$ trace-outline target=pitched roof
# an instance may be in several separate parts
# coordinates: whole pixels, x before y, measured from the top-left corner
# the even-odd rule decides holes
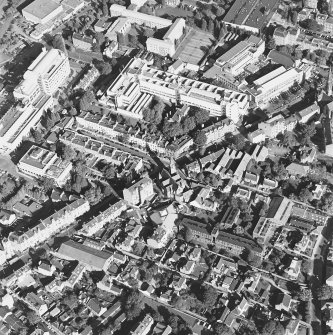
[[[63,243],[60,247],[58,251],[59,254],[70,258],[78,261],[88,266],[98,269],[102,270],[106,262],[112,255],[111,253],[105,251],[101,251],[70,240]]]

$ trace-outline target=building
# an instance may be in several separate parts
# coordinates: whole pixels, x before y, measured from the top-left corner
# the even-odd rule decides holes
[[[274,98],[275,98],[287,90],[291,87],[296,83],[301,83],[303,80],[303,72],[300,70],[295,68],[291,68],[287,70],[282,66],[261,77],[254,81],[252,85],[248,86],[247,90],[251,95],[255,103],[259,105],[264,105]]]
[[[100,75],[99,71],[97,70],[95,66],[92,65],[79,81],[74,87],[75,90],[81,90],[86,91],[92,84]]]
[[[263,27],[265,27],[269,22],[279,2],[278,0],[270,1],[272,0],[264,0],[260,2],[253,0],[248,1],[246,0],[236,0],[231,7],[223,19],[224,23],[233,27],[243,29],[250,31],[254,33],[259,33]]]
[[[302,165],[297,163],[292,163],[286,167],[286,169],[291,176],[299,176],[303,177],[307,175],[309,173],[310,167],[306,165]]]
[[[153,187],[153,182],[150,178],[146,177],[145,177],[128,188],[125,188],[123,191],[124,200],[131,204],[132,205],[137,205],[142,204],[148,199],[152,197],[155,193]]]
[[[255,241],[235,235],[222,231],[221,231],[216,238],[215,242],[217,247],[223,249],[231,254],[240,255],[245,251],[243,250],[250,250],[255,254],[259,256],[261,256],[262,252],[262,249]]]
[[[5,209],[1,209],[0,212],[0,224],[5,225],[11,225],[16,219],[16,214],[13,212]]]
[[[54,213],[34,226],[29,228],[29,230],[21,232],[13,232],[9,234],[7,238],[2,238],[2,245],[3,249],[0,250],[0,263],[3,264],[6,260],[11,258],[17,253],[21,253],[49,239],[50,237],[63,230],[75,222],[76,219],[88,211],[90,208],[88,201],[80,198]]]
[[[110,13],[111,17],[119,17],[119,16],[127,18],[132,23],[136,23],[139,25],[143,25],[152,28],[157,28],[159,29],[168,27],[172,25],[172,21],[170,20],[151,15],[146,14],[128,9],[127,10],[125,6],[123,6],[116,4],[112,4],[110,8]]]
[[[150,332],[151,328],[154,323],[154,320],[148,313],[144,318],[139,324],[132,332],[131,330],[131,335],[146,335]]]
[[[309,34],[301,33],[300,29],[279,27],[275,29],[273,35],[276,45],[297,45],[299,50],[308,50],[312,51],[319,50],[325,50],[329,52],[333,52],[333,43],[323,38],[319,38]]]
[[[25,19],[32,22],[36,24],[44,24],[50,21],[63,11],[63,6],[57,2],[52,0],[48,0],[46,3],[44,0],[35,0],[23,9],[22,10],[22,14]]]
[[[66,182],[70,176],[70,172],[72,168],[71,162],[67,161],[63,161],[56,153],[51,151],[34,145],[30,148],[26,154],[22,157],[17,165],[19,171],[30,176],[38,178],[42,178],[44,177],[48,178],[53,179],[58,186],[63,186]]]
[[[100,19],[96,22],[94,26],[94,30],[97,32],[103,32],[107,30],[111,25],[111,23],[106,19],[108,18],[102,18]]]
[[[265,49],[265,42],[261,38],[254,36],[250,36],[247,40],[241,41],[233,47],[227,51],[221,56],[216,60],[215,65],[219,67],[222,71],[227,73],[233,76],[237,76],[242,73],[247,65],[252,64],[257,61],[259,57],[264,53]],[[209,69],[206,74],[209,75]]]
[[[154,37],[149,37],[146,42],[148,52],[149,51],[158,54],[162,56],[168,56],[172,57],[175,53],[177,47],[185,32],[185,20],[182,18],[177,18],[173,24],[170,27],[162,39],[152,38]]]
[[[246,114],[249,104],[248,95],[243,93],[237,92],[217,86],[202,82],[159,70],[149,65],[144,59],[134,58],[127,65],[99,100],[101,104],[115,107],[117,113],[121,114],[128,117],[142,118],[142,111],[149,103],[154,95],[171,102],[177,102],[209,110],[212,116],[217,116],[226,115],[231,119],[233,114],[242,115]]]
[[[118,34],[125,35],[128,33],[131,27],[131,21],[128,19],[124,17],[120,17],[116,19],[116,20],[110,27],[105,34],[105,35],[109,40],[114,41],[118,41]]]
[[[85,266],[87,270],[94,271],[102,271],[102,270],[106,271],[110,264],[112,260],[112,254],[105,251],[101,251],[91,247],[69,240],[69,241],[62,243],[56,255],[61,258],[69,260],[74,260],[78,261]]]
[[[304,7],[313,9],[317,9],[317,0],[305,0],[304,3]]]
[[[264,142],[266,137],[265,134],[265,133],[262,129],[258,129],[256,130],[248,133],[248,137],[249,141],[255,144],[258,143]]]
[[[96,42],[96,41],[94,38],[86,36],[83,36],[77,33],[74,33],[72,37],[73,42],[73,46],[78,49],[85,51],[92,51],[93,47]]]
[[[13,92],[15,98],[19,100],[32,102],[38,99],[42,95],[52,95],[57,91],[59,87],[63,85],[70,73],[70,69],[68,57],[59,49],[50,49],[48,52],[44,47],[42,51],[39,55],[28,68],[28,70],[23,74],[23,79]]]
[[[206,136],[207,140],[206,139],[206,144],[212,144],[218,142],[220,142],[222,138],[224,138],[225,134],[229,133],[233,133],[236,129],[235,121],[238,122],[240,115],[236,113],[230,115],[230,117],[233,117],[233,120],[228,119],[230,118],[225,118],[222,120],[212,124],[202,129]]]
[[[285,197],[274,197],[270,202],[266,216],[266,218],[260,218],[253,232],[253,237],[256,238],[267,239],[271,237],[274,232],[276,227],[285,225],[289,219],[292,212],[293,206],[293,202]]]
[[[101,229],[102,229],[105,224],[117,218],[121,213],[127,209],[127,205],[125,201],[121,200],[116,203],[110,206],[110,207],[88,222],[83,224],[83,228],[79,232],[85,235],[90,236],[94,234]]]

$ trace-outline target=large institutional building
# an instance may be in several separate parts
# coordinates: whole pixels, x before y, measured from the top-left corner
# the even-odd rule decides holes
[[[44,48],[41,53],[29,67],[23,77],[23,81],[14,89],[14,97],[23,100],[27,99],[30,102],[34,101],[39,95],[53,95],[68,77],[70,73],[70,67],[68,58],[60,49],[52,49],[48,51]]]
[[[119,16],[128,18],[131,22],[132,23],[137,23],[138,25],[142,25],[153,28],[157,28],[159,29],[168,27],[172,25],[172,21],[170,20],[151,15],[145,14],[134,10],[128,9],[124,6],[123,6],[116,4],[112,4],[110,8],[110,11],[111,17],[119,17]]]
[[[182,18],[178,18],[171,26],[163,37],[163,39],[159,39],[151,37],[148,38],[146,42],[148,52],[149,51],[164,56],[168,56],[172,57],[176,51],[177,45],[181,39],[184,34],[185,30],[185,20]]]
[[[254,81],[252,87],[248,88],[247,90],[252,96],[257,105],[263,105],[287,90],[295,84],[295,82],[300,83],[303,81],[304,73],[300,70],[295,68],[291,68],[287,70],[282,66],[275,70],[261,77]]]
[[[32,146],[26,154],[22,157],[17,166],[19,170],[25,174],[38,178],[46,177],[54,180],[58,186],[63,186],[66,182],[69,177],[72,166],[70,162],[63,161],[57,154],[47,149],[35,146]]]
[[[133,58],[128,64],[108,89],[99,101],[103,104],[114,106],[119,114],[130,117],[142,118],[142,110],[147,107],[155,94],[162,99],[189,105],[208,110],[212,116],[218,116],[225,115],[233,120],[238,119],[240,115],[246,114],[249,102],[247,94],[226,89],[213,85],[166,72],[157,69],[150,66],[146,61],[139,58]]]
[[[24,18],[36,24],[44,24],[51,20],[63,11],[63,6],[57,2],[50,0],[47,1],[43,0],[35,0],[21,11]]]
[[[32,127],[36,125],[45,110],[53,107],[53,101],[52,96],[65,81],[68,77],[70,73],[70,68],[68,58],[63,52],[57,49],[52,49],[48,51],[45,48],[41,53],[29,67],[27,71],[23,74],[23,79],[20,84],[16,87],[13,93],[17,101],[17,106],[11,109],[4,115],[0,121],[0,154],[8,153],[16,149],[21,142],[23,137],[28,135]]]

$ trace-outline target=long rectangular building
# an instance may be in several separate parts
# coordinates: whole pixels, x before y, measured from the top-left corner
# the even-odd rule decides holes
[[[126,111],[125,116],[129,116],[138,118],[142,118],[142,109],[131,112],[130,108],[142,95],[146,94],[151,97],[155,95],[165,100],[173,102],[178,102],[207,110],[214,116],[218,116],[225,115],[234,121],[236,115],[237,116],[246,114],[249,103],[247,94],[237,92],[206,83],[159,70],[148,65],[147,62],[139,58],[133,58],[107,90],[100,100],[102,104],[114,106],[117,112],[121,114]],[[147,106],[146,102],[142,107]]]
[[[144,25],[153,28],[159,28],[157,29],[165,28],[172,25],[172,21],[170,20],[147,14],[135,11],[128,9],[124,6],[123,6],[116,4],[112,4],[110,8],[110,13],[111,17],[118,17],[120,16],[128,18],[131,22],[132,23],[136,23],[140,25]]]

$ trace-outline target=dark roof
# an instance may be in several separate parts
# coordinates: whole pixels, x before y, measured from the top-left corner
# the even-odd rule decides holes
[[[253,240],[252,240],[235,235],[222,231],[222,233],[221,231],[216,239],[230,244],[236,245],[240,247],[249,249],[256,252],[262,252],[262,248]]]
[[[100,251],[94,248],[69,240],[69,241],[63,243],[60,247],[58,253],[64,256],[78,261],[86,265],[102,270],[106,262],[112,255],[111,253],[104,251]]]
[[[294,60],[290,56],[280,52],[276,50],[271,50],[268,55],[267,57],[273,61],[275,63],[283,65],[286,69],[293,67],[295,63]]]
[[[210,235],[210,226],[206,223],[194,220],[188,217],[184,217],[182,220],[182,225],[194,231],[197,231],[206,234]]]

